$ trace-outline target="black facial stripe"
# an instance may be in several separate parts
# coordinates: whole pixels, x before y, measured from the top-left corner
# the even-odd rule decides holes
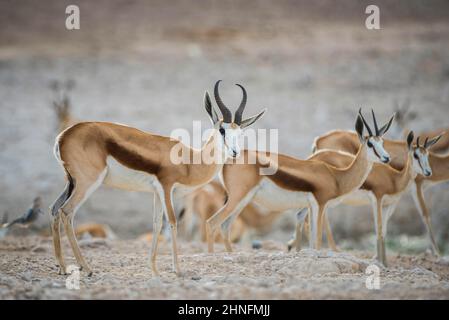
[[[422,166],[420,157],[417,158],[418,162],[419,165],[421,169],[421,171],[425,172],[424,171],[423,166]]]
[[[376,149],[374,146],[374,144],[372,148],[373,150],[373,151],[378,158],[380,159],[381,158]]]

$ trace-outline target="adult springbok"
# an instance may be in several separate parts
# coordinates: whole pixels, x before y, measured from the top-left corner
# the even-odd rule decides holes
[[[445,182],[449,180],[449,144],[449,132],[438,132],[433,130],[426,133],[427,137],[434,136],[439,134],[438,138],[430,139],[427,138],[422,147],[426,152],[432,172],[432,176],[427,176],[418,174],[411,188],[415,204],[423,222],[425,225],[426,229],[433,253],[438,256],[439,250],[434,235],[431,223],[430,212],[426,203],[423,192],[425,188],[441,183]],[[342,130],[334,130],[324,135],[317,137],[314,142],[313,147],[314,152],[323,149],[328,149],[337,150],[354,154],[359,146],[356,133],[352,131]],[[407,147],[405,141],[400,141],[385,139],[384,142],[385,149],[391,154],[392,158],[390,164],[394,169],[399,170],[403,169],[407,160]],[[415,143],[420,144],[419,139]],[[440,143],[436,144],[437,140]]]
[[[72,114],[72,106],[71,101],[69,97],[69,93],[75,86],[75,80],[68,80],[64,83],[57,80],[50,82],[50,87],[54,93],[55,97],[52,103],[53,109],[57,118],[57,132],[58,134],[69,127],[79,122]]]
[[[397,170],[388,165],[377,163],[374,164],[370,173],[360,189],[355,191],[344,198],[342,202],[346,204],[355,206],[371,204],[372,205],[375,228],[377,239],[377,252],[376,257],[383,265],[387,265],[385,242],[388,222],[402,196],[409,189],[418,173],[430,177],[432,174],[432,170],[429,164],[428,157],[429,154],[427,148],[434,144],[438,141],[439,137],[430,140],[426,139],[425,145],[420,146],[418,137],[418,145],[412,146],[414,135],[412,131],[407,135],[407,147],[408,153],[405,165],[402,170]],[[324,149],[317,152],[308,159],[323,161],[338,168],[343,168],[348,166],[353,160],[355,156],[341,151],[329,150]],[[299,243],[299,238],[301,234],[302,217],[298,216],[297,234],[293,243]],[[332,233],[329,226],[326,230],[328,239],[333,239]],[[330,246],[335,250],[335,243],[329,242]]]
[[[390,157],[383,147],[383,136],[392,123],[394,116],[374,135],[360,111],[355,126],[360,144],[356,157],[347,168],[339,169],[320,161],[310,160],[301,160],[281,154],[277,155],[276,160],[273,160],[272,154],[254,151],[244,151],[241,155],[253,159],[257,159],[256,163],[228,164],[224,166],[222,175],[224,185],[228,193],[228,200],[225,205],[207,221],[206,227],[209,252],[213,252],[213,239],[217,227],[221,226],[227,252],[232,250],[229,239],[229,227],[233,220],[251,200],[271,211],[285,211],[289,209],[311,207],[312,216],[312,237],[316,248],[320,249],[322,241],[322,226],[324,214],[328,206],[332,206],[338,203],[341,197],[357,189],[363,184],[375,161],[386,163],[390,162]],[[260,175],[260,170],[267,163],[277,168],[273,175]],[[368,131],[368,136],[363,135],[364,125]]]
[[[191,148],[174,139],[149,133],[119,124],[103,122],[85,122],[79,123],[62,132],[56,139],[54,151],[66,174],[67,186],[51,208],[51,223],[55,253],[60,269],[60,273],[65,273],[65,266],[60,243],[60,222],[62,221],[72,249],[78,263],[90,275],[92,271],[81,254],[73,228],[73,219],[77,210],[88,197],[102,184],[108,186],[128,190],[156,193],[151,258],[151,267],[154,275],[158,276],[156,265],[156,259],[159,235],[162,227],[162,216],[164,212],[170,225],[172,248],[173,268],[176,273],[180,274],[177,256],[176,217],[173,207],[173,203],[195,189],[209,182],[222,170],[223,164],[228,157],[237,157],[240,153],[238,141],[242,129],[252,124],[264,114],[265,110],[243,121],[242,117],[248,95],[243,86],[237,84],[243,92],[243,98],[233,120],[231,112],[222,101],[219,95],[219,81],[217,81],[214,90],[215,100],[224,118],[220,118],[214,107],[207,91],[204,97],[204,106],[213,124],[213,129],[207,141],[200,150]],[[201,161],[174,163],[172,150]]]

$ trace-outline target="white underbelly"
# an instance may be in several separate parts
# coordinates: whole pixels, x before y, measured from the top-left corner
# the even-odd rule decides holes
[[[309,206],[310,201],[313,199],[313,195],[311,193],[307,192],[290,191],[279,187],[273,182],[269,178],[264,178],[261,182],[260,186],[256,192],[253,201],[257,204],[269,210],[274,211],[284,211],[289,209],[298,208],[303,208]]]
[[[154,192],[156,191],[156,184],[160,184],[159,183],[156,176],[142,171],[134,170],[122,165],[118,162],[112,157],[107,157],[107,173],[105,178],[103,184],[110,187],[122,189],[131,191]]]

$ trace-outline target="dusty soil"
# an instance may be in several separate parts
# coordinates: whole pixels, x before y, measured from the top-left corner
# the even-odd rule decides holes
[[[353,129],[355,111],[361,106],[375,109],[379,119],[386,119],[392,112],[393,100],[409,98],[418,116],[409,126],[416,131],[448,127],[449,83],[449,5],[447,1],[376,1],[381,8],[381,31],[366,30],[364,9],[371,1],[340,1],[337,8],[331,0],[303,1],[211,1],[199,7],[197,1],[134,1],[80,0],[81,26],[80,31],[67,31],[64,26],[65,7],[70,1],[8,1],[0,2],[0,216],[7,211],[11,219],[23,214],[36,195],[41,195],[46,207],[54,201],[64,186],[63,173],[52,153],[57,123],[51,105],[53,95],[49,88],[50,81],[72,79],[77,83],[71,93],[73,117],[82,120],[115,121],[167,136],[175,128],[192,129],[192,120],[202,120],[203,129],[210,125],[201,103],[204,90],[210,90],[217,79],[223,79],[223,98],[231,106],[237,105],[241,97],[233,83],[243,83],[248,91],[248,105],[245,115],[252,115],[267,106],[267,115],[256,124],[256,128],[279,129],[279,152],[303,158],[308,157],[314,137],[332,129]],[[80,291],[66,290],[65,277],[57,275],[50,239],[33,235],[48,229],[48,216],[43,216],[31,230],[13,230],[0,241],[0,298],[236,298],[429,298],[448,299],[448,260],[438,260],[423,253],[428,245],[423,226],[409,196],[405,195],[389,224],[389,236],[406,237],[390,245],[401,254],[390,254],[391,267],[381,270],[381,291],[366,290],[366,266],[371,263],[372,240],[367,246],[363,237],[374,232],[370,208],[337,207],[329,214],[338,244],[350,253],[335,254],[305,250],[298,253],[286,253],[282,242],[267,242],[264,249],[253,251],[245,244],[236,246],[236,253],[227,255],[219,245],[215,255],[208,255],[203,244],[180,241],[181,263],[185,275],[178,279],[170,270],[170,255],[167,245],[162,246],[159,258],[160,282],[152,280],[149,264],[149,244],[134,239],[151,229],[151,197],[146,194],[100,189],[80,208],[75,223],[94,222],[109,224],[120,240],[84,242],[81,248],[96,272],[91,278],[82,277]],[[447,247],[449,237],[448,184],[433,189],[429,196],[434,227],[441,249]],[[286,214],[263,239],[286,241],[292,233],[294,214]]]
[[[337,253],[304,249],[299,252],[287,253],[281,243],[266,241],[259,251],[240,246],[235,247],[235,253],[229,254],[223,252],[223,246],[217,246],[215,255],[205,253],[205,245],[201,243],[180,243],[180,261],[184,274],[178,278],[171,270],[171,255],[167,244],[162,244],[158,262],[161,277],[157,279],[152,277],[149,265],[149,244],[142,241],[120,240],[109,241],[100,239],[81,240],[81,248],[94,270],[94,274],[89,278],[81,271],[79,291],[66,289],[66,276],[58,275],[49,238],[33,237],[16,238],[6,237],[0,244],[0,299],[163,299],[381,299],[449,299],[449,259],[443,258],[438,260],[429,255],[423,254],[415,256],[403,255],[389,255],[390,267],[380,269],[380,290],[369,290],[366,286],[366,268],[373,263],[366,252]],[[70,248],[64,247],[66,256],[71,257]]]

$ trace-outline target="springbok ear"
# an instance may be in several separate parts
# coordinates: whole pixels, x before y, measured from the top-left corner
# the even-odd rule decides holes
[[[211,120],[213,125],[214,125],[219,121],[219,117],[214,108],[213,107],[210,97],[208,92],[206,90],[204,97],[204,105],[207,112]]]
[[[412,148],[412,143],[414,139],[414,135],[413,131],[410,131],[407,137],[407,141],[408,149],[411,150]]]
[[[358,135],[360,141],[363,142],[363,134],[364,126],[363,121],[360,115],[358,115],[357,118],[355,126],[355,129]]]
[[[260,113],[256,115],[246,119],[241,122],[240,127],[243,128],[250,126],[252,124],[263,116],[267,109],[265,107]]]
[[[380,128],[379,132],[379,136],[383,136],[389,129],[395,117],[396,113],[394,113],[390,119],[384,126]]]
[[[435,137],[427,142],[424,147],[427,149],[429,148],[438,142],[440,139],[445,133],[444,131],[443,133],[439,135],[436,137]]]

